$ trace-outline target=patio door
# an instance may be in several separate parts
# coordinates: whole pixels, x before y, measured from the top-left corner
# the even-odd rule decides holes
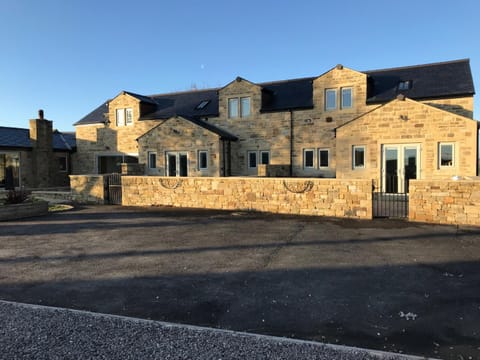
[[[382,178],[382,191],[386,193],[408,193],[408,181],[411,179],[415,179],[419,178],[419,152],[420,146],[417,144],[400,144],[398,145],[383,145]]]
[[[188,176],[188,158],[186,152],[167,152],[166,156],[167,170],[167,176],[181,176],[183,177]]]

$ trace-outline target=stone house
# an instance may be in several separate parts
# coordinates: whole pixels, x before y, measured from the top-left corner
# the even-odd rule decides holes
[[[71,158],[76,149],[75,134],[71,133],[62,133],[56,130],[52,130],[52,122],[43,118],[43,111],[39,111],[39,118],[30,120],[30,129],[6,127],[0,127],[0,189],[9,189],[23,187],[32,189],[69,186],[69,175],[72,171]]]
[[[75,174],[120,172],[120,164],[130,162],[144,164],[143,174],[169,176],[247,176],[264,175],[306,177],[370,178],[380,186],[401,190],[397,183],[414,178],[448,178],[454,176],[475,176],[477,172],[477,122],[473,120],[473,102],[474,88],[468,59],[372,71],[358,71],[339,65],[319,76],[264,83],[255,83],[239,77],[221,88],[145,96],[125,91],[100,106],[76,123],[77,149]]]

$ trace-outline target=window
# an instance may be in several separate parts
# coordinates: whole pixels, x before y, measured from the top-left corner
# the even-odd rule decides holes
[[[200,110],[205,108],[210,102],[210,100],[204,100],[200,102],[195,108],[196,110]]]
[[[449,167],[453,167],[454,165],[454,144],[450,143],[440,143],[439,146],[439,168]]]
[[[403,81],[399,82],[398,86],[398,90],[409,90],[411,87],[412,82],[409,80],[405,81]]]
[[[335,89],[326,89],[325,92],[325,110],[333,110],[337,108],[336,101],[337,94],[337,90]]]
[[[353,156],[352,154],[353,160],[353,169],[361,168],[365,168],[365,147],[363,146],[353,146]]]
[[[180,177],[188,176],[188,156],[186,152],[166,152],[166,167],[165,171],[167,176]]]
[[[270,154],[269,151],[260,151],[260,164],[264,164],[268,165],[269,163]]]
[[[242,97],[240,101],[240,116],[242,117],[246,117],[250,116],[250,98],[248,97]]]
[[[67,157],[65,156],[60,156],[62,157],[58,157],[59,166],[59,170],[62,172],[66,172],[68,169],[67,161]]]
[[[124,109],[116,109],[116,126],[124,126],[125,124],[125,114]]]
[[[319,149],[319,168],[328,168],[329,166],[329,150],[327,149]]]
[[[198,154],[198,166],[199,170],[206,170],[208,167],[208,152],[206,151],[199,151]]]
[[[249,151],[247,155],[248,155],[248,168],[256,168],[257,166],[257,152],[255,151]]]
[[[312,149],[305,149],[303,152],[303,162],[304,168],[313,168],[314,166],[314,150]]]
[[[249,117],[251,113],[250,98],[251,97],[243,97],[239,98],[232,98],[228,99],[228,117],[231,118],[245,117]]]
[[[352,88],[342,88],[341,91],[341,108],[343,109],[347,109],[352,108],[353,103],[352,94]]]
[[[131,108],[126,108],[125,111],[126,125],[130,125],[133,124],[133,109]]]
[[[133,109],[131,108],[122,108],[120,109],[116,109],[116,125],[119,126],[132,125],[133,123]]]
[[[157,167],[157,154],[154,152],[148,152],[148,167],[151,169],[156,169]]]

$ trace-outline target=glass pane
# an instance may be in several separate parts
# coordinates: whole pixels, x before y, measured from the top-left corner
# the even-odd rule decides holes
[[[405,184],[405,192],[409,192],[409,180],[412,179],[416,179],[417,177],[417,149],[415,148],[405,148],[404,151],[404,168],[405,180],[404,178]]]
[[[199,168],[202,169],[206,169],[207,167],[207,153],[202,151],[202,152],[199,153],[200,157],[199,162]]]
[[[8,153],[6,154],[0,154],[0,187],[4,187],[7,189],[13,189],[16,187],[20,186],[19,179],[19,153]]]
[[[124,109],[117,109],[116,112],[116,124],[117,126],[121,126],[125,125],[125,114]]]
[[[250,98],[248,97],[243,97],[245,98],[241,98],[241,117],[248,117],[250,114]]]
[[[304,158],[305,166],[306,167],[313,167],[313,151],[311,150],[309,150],[304,152],[305,160]]]
[[[157,167],[156,164],[156,154],[154,153],[150,153],[149,156],[149,168],[154,169]]]
[[[392,149],[385,149],[385,190],[387,193],[398,193],[398,152],[396,148]]]
[[[127,108],[126,111],[126,123],[128,124],[132,124],[133,122],[133,110],[131,108]]]
[[[248,162],[249,168],[256,168],[257,166],[257,153],[255,152],[249,152],[248,157]]]
[[[363,167],[365,166],[364,149],[363,147],[359,148],[359,147],[355,148],[354,149],[354,166],[355,168],[359,167]]]
[[[168,161],[168,176],[176,176],[176,155],[172,154],[169,154],[167,159]]]
[[[453,145],[451,144],[443,144],[440,146],[441,152],[441,156],[440,165],[443,166],[453,166]]]
[[[325,102],[325,106],[326,110],[329,110],[336,109],[336,90],[332,89],[327,89],[329,90],[326,90]]]
[[[352,106],[352,89],[350,88],[345,88],[343,89],[342,90],[342,108],[351,108]]]
[[[238,116],[238,98],[233,98],[228,100],[228,114],[229,118],[237,118]]]
[[[181,154],[179,155],[180,167],[180,176],[187,176],[188,172],[188,168],[187,155],[185,154]]]
[[[328,160],[329,162],[329,154],[328,150],[320,150],[319,153],[319,166],[322,167],[328,167],[329,165]]]
[[[261,164],[269,164],[269,153],[270,152],[265,151],[261,152]]]

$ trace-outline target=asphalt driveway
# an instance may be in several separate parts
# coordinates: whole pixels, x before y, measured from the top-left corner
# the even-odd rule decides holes
[[[247,213],[163,208],[130,208],[110,206],[94,206],[22,221],[0,223],[0,299],[136,317],[297,338],[383,350],[453,359],[480,358],[480,229],[460,229],[450,226],[427,225],[385,220],[360,221]]]

